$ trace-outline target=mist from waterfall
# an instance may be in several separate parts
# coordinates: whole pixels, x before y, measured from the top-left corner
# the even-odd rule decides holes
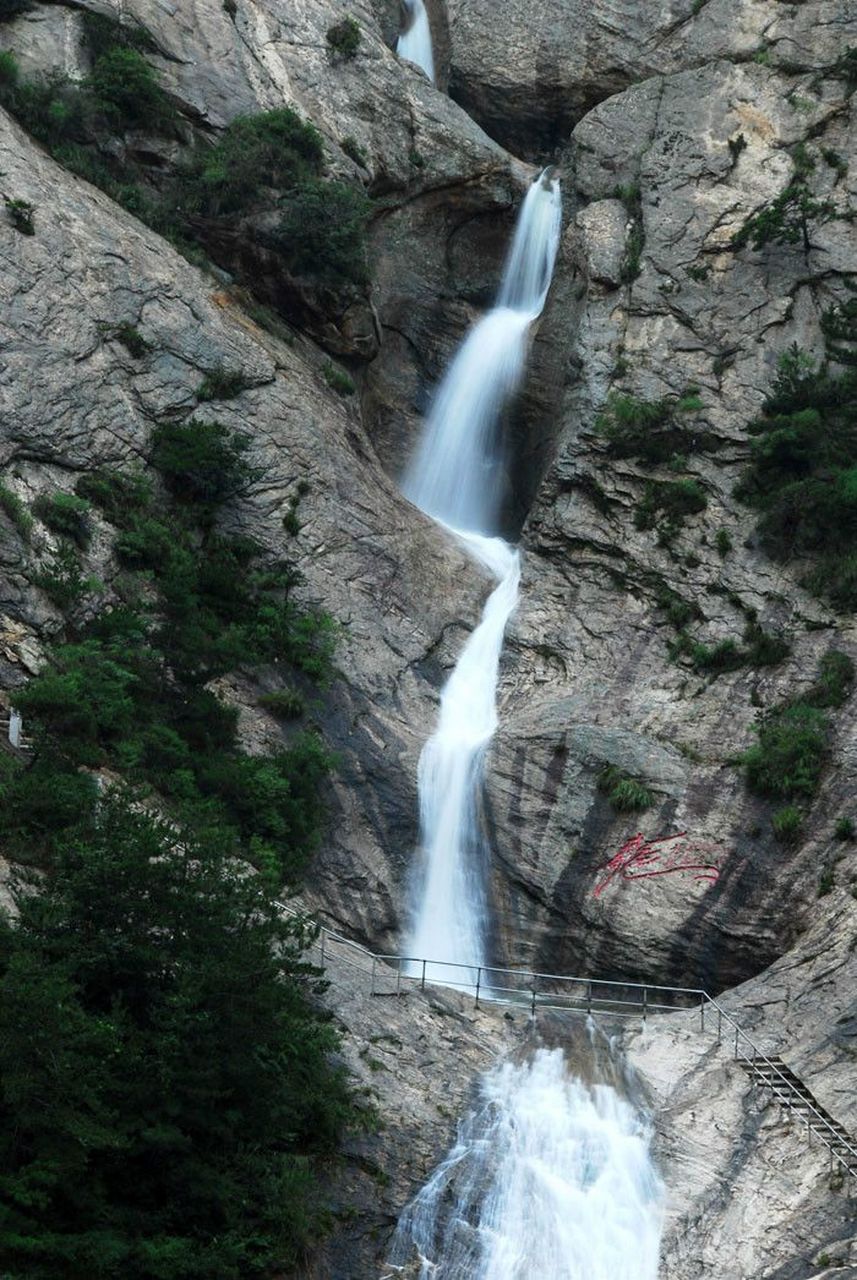
[[[399,56],[421,67],[432,82],[436,83],[433,48],[429,19],[423,0],[402,0],[405,17],[404,27],[397,40],[396,50]]]
[[[483,1078],[479,1106],[461,1125],[454,1148],[402,1215],[391,1248],[391,1265],[396,1269],[418,1259],[423,1280],[656,1280],[663,1212],[663,1190],[650,1158],[648,1126],[629,1103],[610,1085],[589,1086],[569,1076],[561,1050],[539,1049],[526,1064],[501,1063]]]
[[[422,440],[404,479],[404,492],[418,506],[454,532],[472,556],[487,568],[497,584],[442,693],[438,728],[423,750],[419,767],[421,849],[413,880],[412,923],[405,954],[461,967],[451,969],[429,964],[425,974],[433,981],[470,984],[484,961],[488,922],[487,880],[490,868],[480,811],[485,751],[497,727],[496,692],[505,626],[517,603],[520,572],[519,553],[499,536],[504,486],[499,430],[502,412],[522,382],[532,324],[542,312],[551,280],[562,225],[559,181],[547,170],[530,186],[520,214],[495,308],[477,323],[460,348],[434,398]]]

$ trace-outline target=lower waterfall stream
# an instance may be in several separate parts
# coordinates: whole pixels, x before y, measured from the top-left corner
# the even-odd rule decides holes
[[[656,1280],[661,1224],[661,1186],[650,1160],[648,1130],[632,1106],[610,1085],[589,1086],[569,1077],[561,1050],[540,1048],[527,1063],[500,1062],[483,1078],[477,1106],[460,1127],[457,1143],[402,1215],[392,1244],[391,1267],[399,1270],[415,1258],[422,1280]]]
[[[518,550],[498,536],[502,513],[505,461],[499,435],[501,415],[522,382],[532,326],[544,310],[561,233],[560,181],[547,169],[527,192],[507,260],[497,303],[464,340],[435,396],[421,441],[402,484],[412,502],[448,529],[497,581],[442,693],[438,726],[422,752],[419,768],[421,845],[412,881],[412,917],[406,953],[430,981],[468,987],[486,962],[490,920],[489,888],[490,858],[481,818],[484,755],[497,727],[496,697],[503,637],[518,600],[520,561]],[[525,1063],[501,1062],[483,1077],[478,1107],[462,1122],[454,1148],[402,1215],[392,1246],[391,1267],[432,1280],[656,1280],[661,1222],[660,1184],[650,1159],[647,1129],[632,1105],[607,1083],[589,1087],[569,1074],[562,1050],[538,1048]]]

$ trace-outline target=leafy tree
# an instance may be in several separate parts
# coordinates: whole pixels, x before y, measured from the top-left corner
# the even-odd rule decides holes
[[[64,1280],[71,1276],[133,1280],[226,1280],[265,1275],[291,1267],[322,1230],[325,1216],[315,1185],[317,1161],[333,1153],[344,1129],[357,1118],[344,1072],[330,1060],[337,1043],[334,1031],[312,1002],[316,974],[300,959],[307,932],[299,923],[283,917],[263,879],[231,861],[223,842],[206,829],[178,830],[141,811],[128,797],[113,793],[102,800],[96,826],[65,835],[48,878],[16,894],[17,920],[0,919],[0,1271],[7,1280]]]

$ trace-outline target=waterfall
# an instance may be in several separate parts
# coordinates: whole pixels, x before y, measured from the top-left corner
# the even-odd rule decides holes
[[[587,1086],[568,1076],[561,1050],[538,1049],[528,1064],[501,1063],[483,1077],[479,1107],[461,1124],[457,1144],[402,1215],[391,1248],[391,1266],[400,1268],[418,1256],[421,1280],[604,1280],[656,1280],[663,1207],[662,1187],[650,1159],[648,1129],[630,1104],[610,1085]]]
[[[423,749],[419,767],[421,847],[413,885],[413,920],[406,947],[409,957],[445,962],[462,968],[427,967],[427,976],[436,981],[469,985],[486,959],[488,857],[479,812],[485,750],[497,727],[496,698],[500,656],[506,624],[517,603],[520,572],[519,552],[497,536],[502,505],[502,455],[497,437],[501,413],[522,381],[531,326],[545,305],[560,236],[561,202],[558,178],[547,170],[532,184],[522,207],[495,308],[476,325],[461,346],[435,396],[422,439],[404,480],[404,492],[417,506],[451,529],[474,557],[488,569],[498,584],[487,600],[482,615],[442,693],[438,728]]]
[[[485,534],[497,533],[503,495],[503,462],[497,430],[500,413],[523,380],[530,326],[543,310],[551,280],[561,229],[561,204],[559,183],[549,170],[531,185],[522,208],[506,265],[496,306],[473,328],[456,355],[433,400],[421,442],[405,475],[402,491],[422,510],[456,529]]]
[[[430,26],[424,0],[402,0],[404,15],[404,25],[397,41],[396,50],[399,56],[414,63],[425,71],[432,83],[436,83],[433,50]]]

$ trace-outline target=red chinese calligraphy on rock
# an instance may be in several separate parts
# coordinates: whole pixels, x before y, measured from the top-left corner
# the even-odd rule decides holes
[[[688,839],[686,831],[676,835],[660,837],[650,840],[639,833],[627,841],[615,855],[599,871],[594,890],[594,897],[600,897],[615,879],[629,880],[653,878],[676,873],[690,873],[695,881],[717,882],[724,849],[715,843]]]

